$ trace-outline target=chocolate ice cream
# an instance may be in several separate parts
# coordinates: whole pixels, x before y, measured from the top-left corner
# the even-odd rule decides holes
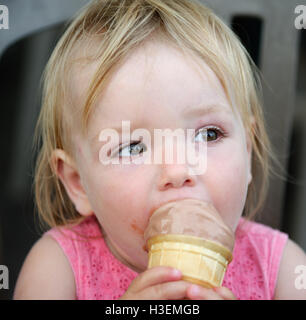
[[[219,243],[232,252],[234,245],[234,233],[225,223],[213,205],[209,203],[195,199],[185,199],[178,201],[174,201],[167,203],[156,210],[154,212],[150,218],[149,224],[144,233],[144,237],[145,241],[157,235],[174,234],[180,234],[194,236]]]

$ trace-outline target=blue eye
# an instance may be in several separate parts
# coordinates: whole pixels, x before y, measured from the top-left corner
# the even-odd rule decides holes
[[[223,132],[219,129],[215,127],[210,127],[212,128],[202,128],[197,132],[199,133],[195,136],[199,136],[198,135],[204,140],[201,141],[208,141],[206,142],[213,141],[217,140],[219,136],[224,136]]]
[[[120,147],[119,151],[118,151],[120,156],[123,157],[128,157],[138,155],[141,153],[145,152],[147,149],[145,145],[141,142],[134,142],[122,148]]]

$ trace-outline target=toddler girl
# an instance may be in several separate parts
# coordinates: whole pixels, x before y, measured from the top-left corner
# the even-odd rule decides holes
[[[48,63],[44,76],[43,103],[36,131],[36,145],[40,147],[35,174],[35,193],[37,208],[42,221],[50,228],[32,248],[21,270],[14,294],[15,299],[286,299],[305,298],[305,290],[299,290],[296,285],[298,275],[293,272],[298,265],[306,265],[305,253],[283,233],[250,220],[262,206],[268,185],[268,176],[271,171],[269,159],[273,158],[264,124],[259,94],[259,83],[253,63],[233,32],[210,10],[196,1],[178,0],[96,0],[90,2],[76,17],[58,43]],[[233,259],[226,272],[222,288],[206,289],[183,280],[180,271],[167,267],[157,267],[147,270],[148,255],[145,249],[144,232],[153,210],[168,202],[187,198],[196,199],[211,203],[235,234]],[[206,170],[199,174],[193,174],[190,163],[177,163],[176,158],[170,163],[145,162],[157,150],[143,138],[131,139],[125,134],[121,134],[123,121],[128,121],[132,132],[141,129],[153,136],[154,129],[194,129],[192,140],[195,146],[206,145]],[[102,138],[109,128],[114,135],[108,141]],[[105,163],[104,159],[119,160]]]

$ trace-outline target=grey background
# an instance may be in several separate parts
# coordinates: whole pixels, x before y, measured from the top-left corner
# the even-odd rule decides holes
[[[33,210],[33,194],[31,188],[33,176],[33,166],[36,157],[31,148],[34,128],[40,107],[40,79],[42,71],[53,48],[65,28],[65,22],[75,14],[88,0],[1,0],[0,4],[6,5],[9,9],[9,30],[0,30],[0,83],[1,129],[0,194],[0,263],[8,266],[10,273],[10,290],[0,290],[0,298],[11,299],[18,273],[27,253],[40,235]],[[259,67],[264,77],[264,111],[268,126],[269,135],[282,163],[292,177],[290,182],[272,178],[268,200],[257,220],[285,232],[306,251],[306,183],[306,109],[306,30],[296,30],[294,26],[295,15],[294,8],[302,2],[293,0],[207,0],[203,2],[215,10],[238,34]]]

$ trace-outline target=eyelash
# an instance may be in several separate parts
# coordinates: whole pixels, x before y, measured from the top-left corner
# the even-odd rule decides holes
[[[214,130],[222,137],[215,139],[217,140],[211,141],[209,142],[214,143],[215,143],[222,139],[223,138],[227,136],[226,132],[222,129],[218,127],[214,126],[211,126],[207,127],[203,126],[196,130],[196,134],[202,130],[202,129],[206,129],[207,131],[210,130]]]
[[[215,126],[210,126],[206,128],[204,126],[202,127],[201,127],[195,131],[195,137],[201,130],[202,129],[211,130],[215,130],[221,137],[213,141],[208,141],[211,143],[215,143],[222,139],[223,138],[227,136],[226,132],[220,128]],[[122,147],[122,144],[120,144],[117,151],[116,150],[116,154],[122,152],[123,149],[127,147],[129,147],[133,145],[138,145],[136,144],[141,143],[141,141],[131,141],[131,143]],[[122,157],[121,155],[120,157]]]

